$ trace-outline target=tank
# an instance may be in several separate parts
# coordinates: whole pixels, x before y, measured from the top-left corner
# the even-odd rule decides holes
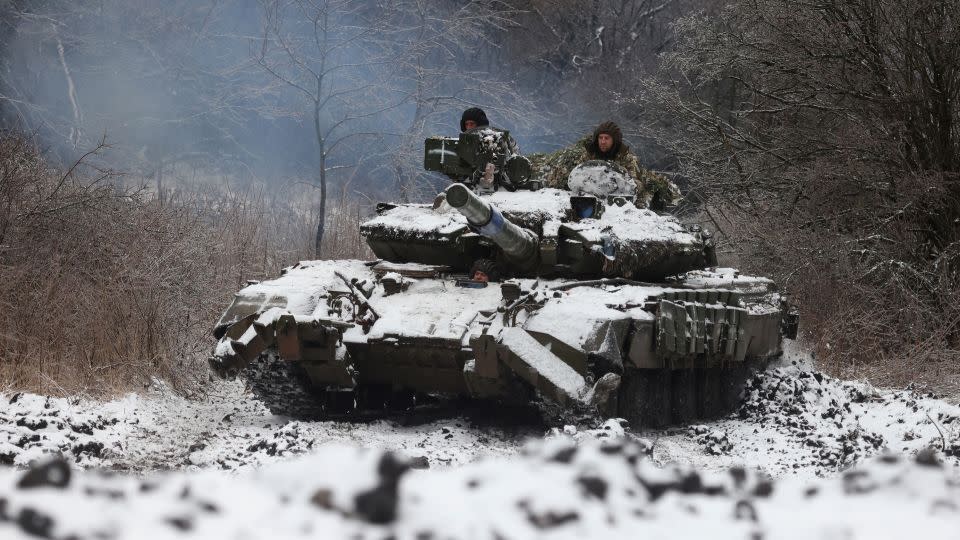
[[[209,363],[214,372],[224,377],[245,376],[254,392],[274,413],[302,418],[356,417],[445,398],[467,398],[491,408],[533,403],[552,422],[586,415],[625,418],[635,427],[656,427],[720,415],[733,407],[749,373],[782,354],[782,339],[795,337],[798,318],[772,280],[717,266],[711,234],[701,228],[685,226],[673,216],[654,212],[637,202],[634,185],[617,167],[604,162],[586,162],[569,174],[569,190],[544,189],[524,157],[498,152],[503,131],[483,130],[453,138],[430,138],[425,143],[425,166],[456,179],[430,204],[382,204],[360,230],[378,260],[306,260],[283,270],[278,278],[248,285],[237,294],[214,328],[218,342]]]

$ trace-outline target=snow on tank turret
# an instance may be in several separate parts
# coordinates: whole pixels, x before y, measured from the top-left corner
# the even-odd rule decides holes
[[[452,184],[430,204],[383,204],[360,229],[379,261],[305,261],[284,270],[281,277],[242,289],[215,327],[219,343],[209,364],[219,375],[234,376],[242,371],[259,397],[275,412],[306,418],[377,411],[392,403],[406,406],[414,395],[466,396],[499,402],[536,402],[553,417],[572,412],[624,417],[635,426],[656,426],[716,415],[731,409],[750,370],[781,353],[782,337],[795,335],[796,319],[772,281],[717,267],[709,233],[634,204],[633,182],[614,165],[588,161],[569,175],[570,192],[540,187],[521,156],[504,156],[496,139],[504,132],[481,130],[452,138],[427,139],[425,166],[464,180]]]

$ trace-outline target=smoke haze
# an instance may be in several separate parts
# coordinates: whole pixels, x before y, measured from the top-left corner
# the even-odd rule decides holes
[[[428,0],[300,1],[208,0],[204,1],[108,0],[93,2],[0,0],[0,111],[4,127],[33,133],[61,162],[69,162],[106,135],[113,165],[137,177],[151,178],[177,171],[266,179],[315,176],[321,164],[317,125],[326,137],[324,165],[333,184],[356,180],[354,185],[370,193],[391,194],[431,181],[420,169],[423,136],[456,133],[461,110],[474,105],[485,108],[493,124],[511,130],[525,153],[555,149],[576,139],[600,119],[615,118],[629,123],[632,112],[617,109],[611,97],[630,88],[630,78],[651,68],[658,49],[668,42],[669,13],[648,13],[650,1],[625,2],[637,10],[631,20],[613,8],[562,1],[490,2]]]

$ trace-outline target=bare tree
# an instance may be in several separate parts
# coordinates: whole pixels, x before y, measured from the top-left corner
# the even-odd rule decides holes
[[[849,201],[871,199],[869,222],[899,213],[915,193],[905,178],[954,177],[958,169],[957,156],[960,151],[957,98],[960,93],[960,52],[953,45],[960,37],[956,18],[960,5],[953,2],[928,2],[841,0],[810,4],[786,0],[751,0],[738,3],[712,20],[695,16],[680,23],[685,42],[679,51],[668,56],[668,67],[675,70],[672,82],[653,87],[651,95],[685,120],[686,137],[677,138],[675,149],[686,157],[690,173],[700,180],[700,193],[741,205],[745,195],[760,208],[796,210],[816,200],[816,210],[850,213],[847,202],[823,206],[828,200]],[[940,247],[955,241],[951,227],[932,224],[924,241]],[[949,218],[960,209],[947,209]]]
[[[500,32],[502,48],[493,50],[501,61],[506,60],[518,66],[519,70],[537,91],[551,96],[569,94],[580,99],[589,96],[592,101],[606,101],[614,93],[631,89],[639,78],[647,77],[657,65],[657,54],[669,48],[674,39],[670,24],[679,15],[687,12],[703,3],[693,0],[621,0],[611,1],[535,0],[515,3],[524,13],[518,20],[519,30]]]
[[[367,17],[364,5],[344,0],[271,0],[263,3],[264,25],[257,61],[264,70],[296,92],[308,103],[317,146],[318,165],[317,184],[321,194],[316,237],[316,254],[319,258],[324,229],[329,175],[334,171],[351,166],[347,161],[333,163],[332,158],[337,150],[346,148],[346,143],[361,137],[384,136],[388,131],[376,122],[387,112],[404,104],[407,98],[386,76],[394,59],[393,52],[385,40],[386,30],[378,20]]]

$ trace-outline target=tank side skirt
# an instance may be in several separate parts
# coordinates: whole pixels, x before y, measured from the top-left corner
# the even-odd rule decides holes
[[[712,417],[729,412],[738,401],[743,384],[750,373],[769,360],[780,355],[779,327],[783,314],[780,310],[752,313],[746,308],[721,304],[723,300],[739,302],[739,294],[733,291],[715,290],[679,290],[667,293],[656,302],[654,320],[634,320],[628,340],[627,365],[623,375],[618,400],[619,413],[638,429],[663,426]]]

